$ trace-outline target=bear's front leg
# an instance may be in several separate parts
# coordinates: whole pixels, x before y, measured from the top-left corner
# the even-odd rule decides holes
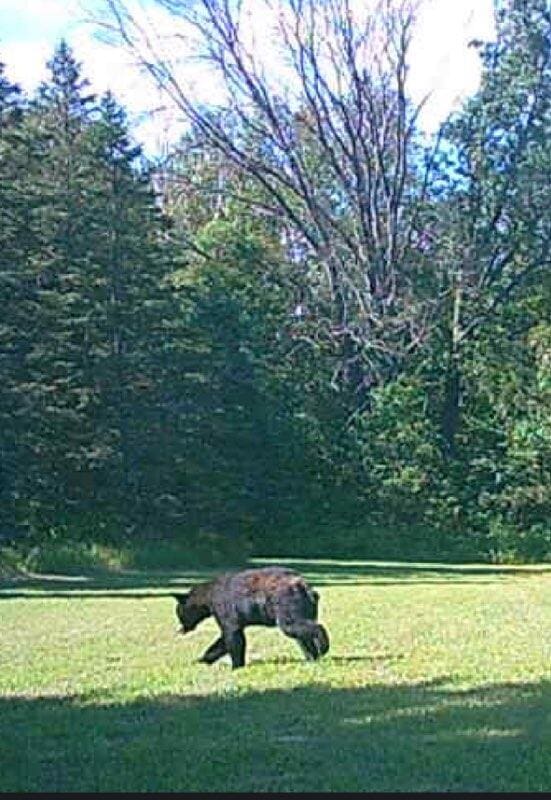
[[[199,660],[201,663],[212,664],[228,652],[225,643],[224,636],[220,636],[215,642],[210,645]]]

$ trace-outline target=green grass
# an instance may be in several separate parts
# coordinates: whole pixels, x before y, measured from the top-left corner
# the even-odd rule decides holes
[[[232,673],[226,658],[210,668],[195,661],[217,632],[211,619],[187,638],[177,636],[173,602],[168,593],[207,577],[207,573],[123,573],[114,576],[30,577],[0,585],[0,792],[40,792],[453,791],[551,792],[551,568],[324,561],[292,561],[321,591],[320,617],[331,633],[331,651],[320,663],[305,663],[297,645],[277,631],[253,627],[248,634],[248,667]]]

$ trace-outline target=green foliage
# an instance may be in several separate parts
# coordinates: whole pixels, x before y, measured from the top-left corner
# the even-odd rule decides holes
[[[54,538],[44,541],[30,549],[20,567],[26,572],[45,574],[73,575],[92,574],[105,571],[116,571],[124,567],[124,562],[119,552],[113,547],[100,543],[78,541],[74,535],[69,542],[58,541]]]
[[[414,140],[415,155],[407,171],[409,221],[415,220],[408,259],[399,259],[397,279],[412,287],[382,340],[365,334],[374,321],[351,320],[346,345],[332,315],[323,258],[308,251],[284,218],[274,214],[268,193],[191,129],[165,164],[148,165],[130,136],[125,112],[111,95],[91,97],[71,49],[62,42],[49,63],[50,78],[30,100],[0,74],[0,379],[4,393],[0,409],[0,541],[18,542],[23,554],[33,547],[35,569],[101,564],[138,565],[184,558],[216,564],[243,552],[391,555],[468,554],[499,562],[550,558],[551,417],[549,231],[550,118],[548,13],[542,0],[499,4],[497,41],[481,47],[482,88],[445,127],[446,144],[422,203],[411,203],[423,154]],[[345,233],[354,228],[308,126],[297,118],[293,123],[304,158]],[[389,341],[414,337],[415,345],[401,361]],[[415,333],[407,321],[418,317],[416,302],[433,311]],[[240,145],[256,152],[263,142],[241,131]],[[380,365],[385,381],[372,380],[372,362]],[[353,282],[358,281],[360,264],[350,265]]]
[[[86,84],[70,49],[62,42],[49,65],[52,76],[22,117],[6,166],[13,174],[7,209],[16,209],[9,218],[13,232],[4,252],[3,289],[5,304],[3,379],[8,401],[4,407],[10,432],[12,525],[25,526],[35,533],[70,527],[78,537],[83,518],[100,503],[104,512],[89,529],[118,527],[119,535],[138,517],[146,530],[151,524],[144,512],[162,493],[157,472],[158,459],[148,457],[162,445],[161,420],[166,409],[160,387],[164,375],[177,369],[177,361],[166,368],[166,355],[173,348],[170,331],[177,309],[161,281],[167,270],[167,247],[162,240],[158,216],[148,177],[134,165],[140,150],[129,142],[124,113],[109,94],[98,103],[81,93]],[[159,514],[159,528],[166,523]]]
[[[72,575],[121,574],[131,573],[136,570],[166,570],[178,568],[187,569],[197,566],[203,567],[214,566],[220,568],[242,563],[249,555],[249,550],[245,541],[235,541],[216,533],[201,531],[187,540],[182,539],[170,541],[161,539],[153,540],[136,539],[132,542],[105,543],[101,541],[79,540],[78,531],[72,529],[66,538],[57,530],[28,550],[19,550],[7,547],[0,550],[0,574],[5,578],[11,575],[42,574]],[[84,534],[89,537],[88,527]]]

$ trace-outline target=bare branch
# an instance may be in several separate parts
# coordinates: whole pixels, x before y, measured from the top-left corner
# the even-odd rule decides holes
[[[420,106],[414,107],[408,95],[408,57],[416,11],[413,0],[381,0],[363,4],[342,0],[255,0],[255,14],[274,26],[285,59],[271,63],[255,48],[245,3],[235,0],[157,0],[158,6],[171,13],[187,33],[175,32],[183,45],[189,31],[196,43],[190,61],[200,58],[226,92],[224,108],[201,103],[184,84],[175,64],[163,50],[162,41],[129,8],[128,0],[107,0],[112,24],[125,44],[203,138],[226,159],[257,182],[264,194],[263,210],[287,221],[301,238],[326,280],[327,295],[332,309],[331,329],[343,331],[342,358],[358,365],[363,350],[372,354],[375,373],[389,369],[388,353],[393,353],[392,363],[418,346],[432,307],[415,298],[405,262],[417,263],[430,257],[414,246],[412,231],[426,196],[431,166],[427,166],[423,179],[412,155]]]

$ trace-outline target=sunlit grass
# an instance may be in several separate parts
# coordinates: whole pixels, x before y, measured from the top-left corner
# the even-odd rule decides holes
[[[289,791],[551,791],[551,570],[545,567],[509,568],[322,560],[294,562],[321,591],[320,618],[331,634],[331,651],[320,663],[306,663],[297,645],[276,630],[249,628],[247,668],[232,672],[226,658],[210,668],[195,661],[218,632],[211,619],[186,638],[177,635],[171,590],[203,578],[203,574],[137,573],[108,578],[29,580],[0,588],[0,791]]]

